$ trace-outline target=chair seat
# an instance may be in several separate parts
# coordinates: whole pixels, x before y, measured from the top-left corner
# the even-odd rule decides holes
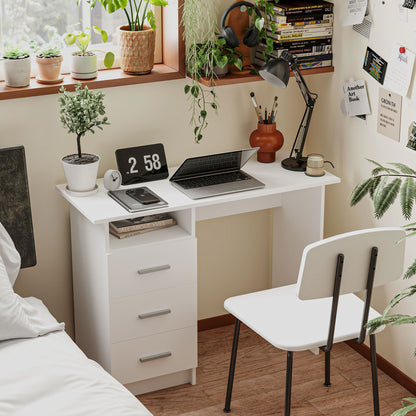
[[[228,298],[223,305],[227,311],[278,349],[289,351],[300,351],[325,346],[327,342],[330,315],[332,303],[332,298],[325,298],[302,301],[296,296],[296,284],[295,284]],[[339,301],[335,328],[334,343],[350,340],[359,337],[363,312],[364,302],[354,294],[347,294],[339,297]],[[381,315],[370,307],[369,321]],[[382,326],[377,332],[382,331]]]

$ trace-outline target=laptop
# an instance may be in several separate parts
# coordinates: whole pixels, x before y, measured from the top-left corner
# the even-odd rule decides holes
[[[197,199],[250,190],[262,188],[266,185],[241,170],[248,160],[256,153],[259,148],[253,148],[216,154],[196,157],[186,159],[170,179],[171,184],[192,199]]]

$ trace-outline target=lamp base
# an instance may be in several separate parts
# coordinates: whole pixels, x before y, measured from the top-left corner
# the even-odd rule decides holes
[[[306,171],[306,167],[307,159],[306,157],[303,157],[298,160],[296,158],[291,157],[284,159],[281,163],[282,167],[288,170],[295,171]]]

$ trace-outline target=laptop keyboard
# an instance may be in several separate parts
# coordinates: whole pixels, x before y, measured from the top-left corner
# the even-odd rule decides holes
[[[184,189],[188,189],[204,187],[208,186],[240,181],[250,179],[250,177],[239,170],[238,172],[234,172],[212,175],[189,179],[177,181]]]

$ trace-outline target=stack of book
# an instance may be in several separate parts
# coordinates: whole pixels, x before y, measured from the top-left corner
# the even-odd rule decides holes
[[[157,230],[171,226],[176,224],[176,220],[168,214],[154,214],[135,218],[110,222],[109,227],[109,232],[113,235],[121,239],[122,238],[130,237],[135,235]]]
[[[268,37],[273,40],[273,50],[271,53],[267,52],[266,41],[264,38],[258,46],[254,63],[260,66],[264,65],[267,60],[271,58],[279,58],[283,51],[287,51],[296,56],[300,69],[318,68],[323,67],[332,66],[332,46],[333,24],[333,3],[323,0],[282,0],[274,5],[274,15],[268,17],[275,23],[276,32],[272,33],[270,26],[266,28]]]

